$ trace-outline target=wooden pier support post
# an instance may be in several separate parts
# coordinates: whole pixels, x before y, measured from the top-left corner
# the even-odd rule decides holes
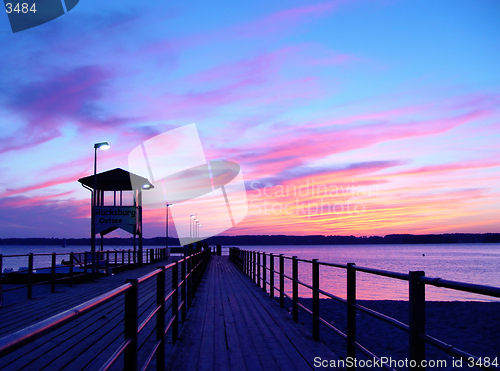
[[[86,251],[84,254],[84,282],[87,283],[88,281],[88,254]]]
[[[247,276],[250,276],[250,255],[249,251],[245,251],[245,272]]]
[[[157,370],[165,370],[165,266],[161,266],[157,268],[162,271],[157,275],[157,305],[159,309],[156,314],[156,334],[157,342],[160,343],[156,354]]]
[[[125,292],[125,318],[124,322],[125,326],[124,331],[125,340],[130,340],[129,344],[125,350],[124,355],[125,359],[124,366],[126,371],[136,371],[138,368],[138,294],[138,281],[136,278],[131,280],[127,280],[127,283],[131,283],[132,287]]]
[[[274,298],[274,256],[271,252],[270,254],[270,296],[273,300]]]
[[[261,252],[256,252],[257,257],[257,261],[256,265],[257,269],[257,284],[260,288],[261,284]]]
[[[186,320],[187,313],[186,304],[186,288],[187,284],[186,279],[186,258],[184,258],[181,263],[181,276],[182,280],[181,299],[183,304],[182,307],[182,321],[185,322]]]
[[[298,261],[297,256],[293,256],[292,259],[292,276],[293,280],[292,281],[293,300],[292,311],[293,315],[293,319],[296,323],[298,320]]]
[[[355,356],[356,348],[354,344],[356,340],[356,310],[354,306],[356,303],[356,271],[354,268],[355,263],[348,263],[347,266],[347,357],[352,357],[354,360]]]
[[[317,259],[312,259],[312,288],[313,286],[312,297],[313,300],[312,305],[312,310],[313,314],[312,321],[312,329],[313,339],[317,341],[320,339],[319,332],[319,320],[318,320],[320,313],[319,288],[319,265]]]
[[[56,253],[52,253],[51,270],[51,292],[55,293],[56,267]]]
[[[187,271],[188,275],[187,282],[187,308],[189,309],[191,306],[192,301],[193,297],[192,277],[193,277],[192,271],[193,263],[192,255],[191,255],[187,257]]]
[[[70,260],[69,271],[70,269],[69,278],[69,287],[72,287],[73,285],[73,274],[74,254],[72,251],[70,254]],[[99,272],[98,265],[99,259],[96,259],[95,263],[96,265],[95,272],[96,270],[96,277],[98,277]]]
[[[279,257],[279,264],[280,284],[280,307],[283,308],[284,308],[284,297],[285,299],[284,292],[284,258],[283,254],[280,254]]]
[[[409,271],[409,334],[410,360],[415,361],[410,364],[410,370],[426,370],[422,367],[419,367],[425,358],[425,341],[419,336],[425,334],[425,284],[418,281],[419,278],[425,276],[424,271]],[[411,364],[415,364],[415,367],[411,367]]]
[[[175,343],[178,339],[178,326],[179,320],[178,305],[179,298],[178,275],[179,272],[178,267],[178,263],[177,260],[172,268],[172,289],[174,292],[172,298],[172,316],[173,320],[172,327],[172,342]]]
[[[28,299],[32,299],[33,281],[33,264],[34,254],[30,252],[29,257],[28,267],[27,278],[28,279],[27,286],[27,295]]]
[[[267,293],[266,277],[267,275],[266,268],[267,270],[267,262],[266,253],[262,253],[262,265],[263,265],[262,269],[262,273],[263,291]]]
[[[252,253],[252,264],[253,280],[256,284],[257,280],[257,274],[256,257],[256,253],[254,250]]]

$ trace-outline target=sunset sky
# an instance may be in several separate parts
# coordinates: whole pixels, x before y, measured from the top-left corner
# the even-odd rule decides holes
[[[90,196],[77,180],[93,173],[94,143],[108,141],[112,148],[98,153],[98,171],[128,167],[127,159],[131,150],[150,137],[195,122],[207,160],[230,160],[239,164],[245,180],[249,212],[244,221],[223,234],[266,234],[383,235],[394,233],[500,232],[500,2],[496,0],[389,0],[371,1],[353,0],[318,2],[311,0],[150,2],[127,0],[82,0],[71,12],[51,22],[13,34],[6,13],[0,19],[0,206],[0,237],[88,237],[90,233]],[[144,237],[165,236],[165,211],[150,209],[144,211]],[[128,237],[127,232],[114,232],[112,236]]]

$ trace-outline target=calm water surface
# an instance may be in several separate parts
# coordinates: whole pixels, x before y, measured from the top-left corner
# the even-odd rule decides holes
[[[422,270],[428,276],[463,282],[500,287],[500,244],[457,244],[395,245],[360,245],[300,246],[255,246],[241,247],[254,250],[270,252],[290,256],[295,255],[302,259],[317,259],[320,261],[345,264],[352,263],[362,266],[404,273],[411,271]],[[361,272],[357,272],[357,299],[378,300],[408,300],[408,282],[368,274]],[[341,297],[345,297],[346,273],[344,269],[328,267],[320,267],[320,285],[324,290]],[[426,286],[426,299],[431,300],[442,300],[446,301],[461,300],[496,300],[480,295],[472,294],[441,288]],[[306,283],[311,284],[311,265],[299,261],[299,279]],[[303,288],[298,290],[301,296],[310,297],[310,290]],[[287,259],[285,270],[291,275],[291,263]],[[289,284],[287,291],[292,292]],[[277,258],[275,264],[279,263]]]
[[[351,262],[361,266],[405,273],[416,270],[423,270],[427,276],[463,282],[500,287],[500,244],[455,244],[395,245],[377,245],[277,246],[242,246],[241,248],[291,256],[295,255],[302,259],[318,259],[319,261],[345,264]],[[357,272],[357,299],[386,300],[407,300],[408,295],[407,282]],[[57,263],[69,257],[63,253],[89,251],[85,246],[5,246],[0,246],[0,254],[7,255],[35,253],[50,253],[54,252],[58,253]],[[320,271],[320,286],[326,291],[345,298],[346,274],[344,269],[321,266]],[[440,288],[427,287],[425,297],[429,300],[461,301],[468,300],[493,300],[484,296]],[[13,268],[26,267],[28,263],[27,257],[3,258],[3,267]],[[299,262],[299,279],[311,285],[311,264]],[[51,256],[40,256],[35,258],[35,267],[42,267],[50,265]],[[300,287],[299,294],[305,297],[311,297],[310,290]],[[291,261],[286,259],[285,269],[291,277]],[[107,246],[110,250],[128,248],[121,246]],[[287,291],[291,294],[291,285],[287,284]],[[278,265],[278,258],[274,263]]]

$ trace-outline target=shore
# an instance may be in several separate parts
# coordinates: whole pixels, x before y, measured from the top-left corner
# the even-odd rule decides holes
[[[497,362],[500,363],[500,302],[426,302],[426,333],[457,348],[479,357],[497,358]],[[379,357],[391,357],[396,360],[403,360],[408,358],[408,334],[400,329],[367,314],[357,311],[357,341]],[[399,320],[404,323],[408,324],[408,301],[363,301],[359,300],[359,304]],[[320,299],[320,316],[345,333],[346,329],[346,306],[342,303],[329,299]],[[345,340],[324,326],[320,326],[320,339],[342,358],[346,357],[346,349]],[[428,369],[461,369],[452,367],[453,357],[429,344],[426,347],[426,360],[447,360],[447,367],[428,367]],[[311,325],[310,315],[300,311],[299,320],[309,329]],[[312,309],[312,299],[300,299],[301,303],[307,307]],[[366,359],[359,350],[357,354],[357,359]],[[462,369],[472,369],[464,363]]]

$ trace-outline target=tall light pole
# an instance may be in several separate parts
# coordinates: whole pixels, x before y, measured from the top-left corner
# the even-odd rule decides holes
[[[200,237],[199,228],[203,225],[199,224],[198,224],[198,238]]]
[[[192,243],[192,219],[196,216],[194,215],[190,215],[190,243]]]
[[[166,207],[166,253],[168,253],[168,234],[169,230],[168,226],[169,222],[169,211],[168,211],[171,206],[172,208],[172,204],[168,204],[167,202]]]
[[[94,159],[94,175],[93,179],[94,183],[92,198],[91,223],[91,243],[92,265],[92,280],[95,281],[96,277],[96,252],[95,229],[95,210],[97,199],[97,179],[96,175],[97,169],[97,149],[102,148],[100,149],[106,150],[110,148],[109,144],[106,142],[94,143],[95,154]]]

